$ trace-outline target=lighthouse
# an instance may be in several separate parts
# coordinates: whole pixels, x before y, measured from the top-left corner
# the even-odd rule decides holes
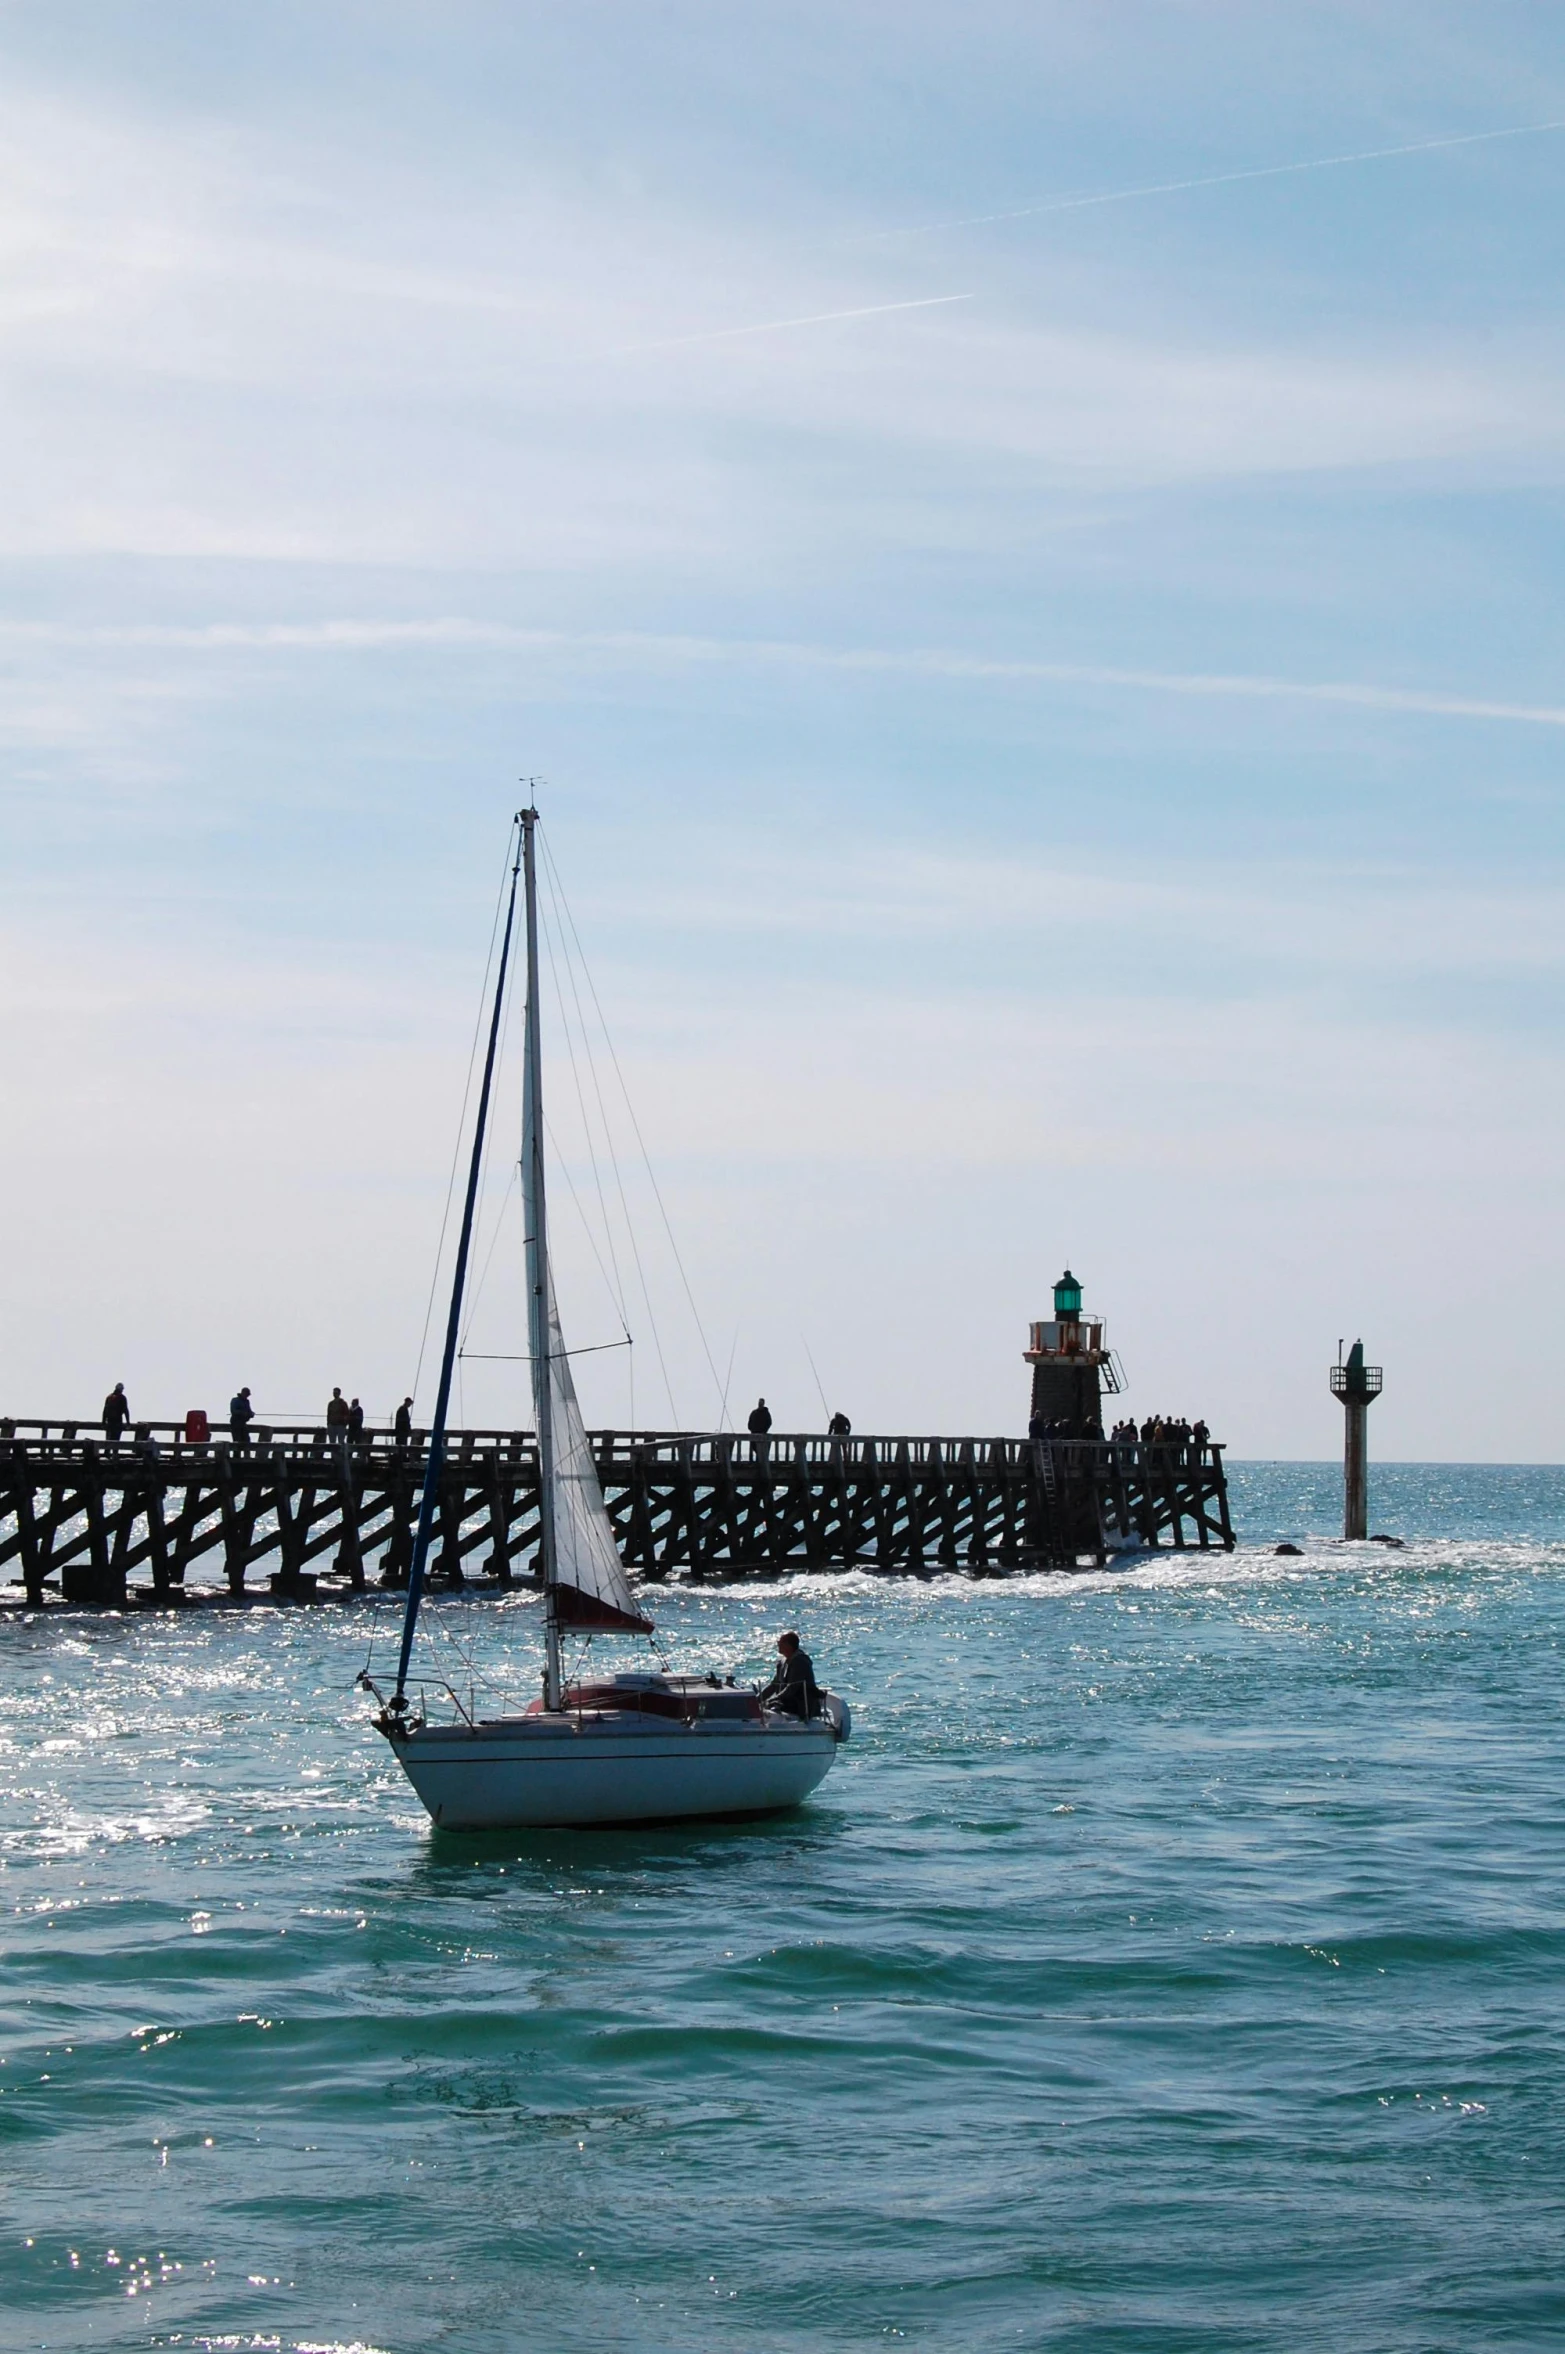
[[[1102,1393],[1117,1394],[1124,1384],[1106,1343],[1106,1328],[1101,1318],[1083,1317],[1081,1284],[1068,1267],[1053,1288],[1054,1318],[1030,1324],[1030,1345],[1023,1355],[1032,1368],[1031,1414],[1035,1419],[1062,1424],[1072,1438],[1102,1431]]]
[[[1355,1340],[1345,1364],[1340,1361],[1330,1369],[1330,1387],[1345,1409],[1345,1493],[1344,1540],[1363,1540],[1367,1534],[1367,1408],[1381,1392],[1383,1381],[1382,1367],[1365,1365],[1362,1340]]]

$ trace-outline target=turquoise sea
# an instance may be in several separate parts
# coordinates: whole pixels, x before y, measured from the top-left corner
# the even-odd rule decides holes
[[[1406,1549],[1329,1545],[1341,1474],[1323,1465],[1251,1465],[1233,1474],[1244,1550],[1104,1575],[980,1585],[833,1580],[665,1598],[660,1622],[684,1665],[760,1670],[778,1625],[800,1624],[823,1676],[855,1701],[856,1738],[813,1803],[770,1826],[474,1839],[432,1834],[350,1688],[372,1636],[385,1652],[395,1607],[4,1620],[0,2347],[459,2350],[848,2348],[1462,2351],[1565,2345],[1565,1470],[1377,1466],[1372,1514]],[[437,1604],[431,1657],[535,1685],[537,1605],[492,1599]]]

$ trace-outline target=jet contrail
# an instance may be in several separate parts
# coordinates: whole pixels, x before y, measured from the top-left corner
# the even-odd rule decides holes
[[[836,321],[863,318],[928,307],[935,307],[977,299],[973,293],[963,293],[866,306],[724,328],[618,348],[608,356],[628,356]]]
[[[304,651],[350,654],[472,647],[556,657],[565,654],[696,665],[750,663],[773,670],[817,669],[841,673],[1086,686],[1193,697],[1301,701],[1395,713],[1501,722],[1565,730],[1565,705],[1537,705],[1449,691],[1347,680],[1302,680],[1263,674],[1167,672],[1109,665],[997,656],[940,647],[887,648],[669,635],[631,631],[575,632],[451,614],[420,619],[312,620],[287,622],[77,624],[0,618],[0,648],[164,649],[181,652]]]
[[[1277,176],[1290,175],[1444,149],[1565,130],[1565,118],[1468,134],[1449,136],[1368,150],[1051,200],[1020,207],[876,233],[871,242],[929,234],[967,226],[984,225],[1123,202],[1163,194],[1190,191]]]

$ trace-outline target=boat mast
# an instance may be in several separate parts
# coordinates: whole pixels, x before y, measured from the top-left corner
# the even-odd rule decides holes
[[[513,858],[506,918],[454,1275],[446,1336],[409,1579],[408,1593],[395,1691],[388,1707],[399,1716],[407,1707],[405,1689],[444,1461],[449,1400],[458,1343],[461,1308],[475,1212],[513,928],[520,858]]]
[[[541,1567],[544,1587],[546,1661],[543,1704],[549,1712],[560,1709],[562,1693],[559,1632],[556,1601],[557,1557],[554,1481],[554,1448],[550,1304],[542,1096],[535,846],[536,808],[521,812],[525,889],[527,1004],[524,1099],[523,1184],[530,1346],[539,1468]]]

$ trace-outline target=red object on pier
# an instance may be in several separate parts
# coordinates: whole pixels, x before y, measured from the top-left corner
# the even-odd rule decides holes
[[[186,1442],[204,1444],[208,1442],[210,1437],[209,1417],[205,1409],[192,1409],[186,1412],[184,1434]]]

